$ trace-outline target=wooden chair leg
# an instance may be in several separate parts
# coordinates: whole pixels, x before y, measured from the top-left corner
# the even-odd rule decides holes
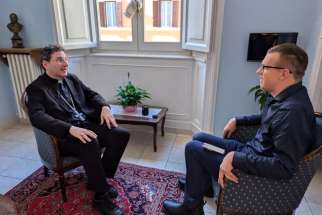
[[[64,174],[63,172],[59,172],[58,175],[59,175],[59,179],[61,191],[62,197],[63,198],[63,202],[67,202],[66,190],[65,187],[64,178]]]
[[[44,175],[45,177],[49,177],[49,172],[48,168],[44,166]]]
[[[217,205],[216,215],[223,215],[223,211],[221,207],[219,206],[221,205]]]
[[[224,215],[223,210],[222,206],[221,208],[222,203],[222,201],[221,203],[223,192],[222,194],[222,190],[219,186],[219,191],[217,199],[217,203],[216,204],[217,206],[216,215]]]

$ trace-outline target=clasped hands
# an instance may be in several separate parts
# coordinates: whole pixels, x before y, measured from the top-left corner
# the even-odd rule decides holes
[[[69,132],[71,135],[78,139],[83,143],[85,144],[92,141],[92,139],[96,139],[97,138],[97,134],[94,132],[88,129],[75,126],[71,126]],[[118,126],[114,117],[107,106],[103,106],[101,112],[100,118],[101,122],[99,123],[102,125],[105,123],[107,126],[109,128]]]
[[[232,182],[238,183],[238,179],[237,176],[232,173],[233,167],[232,162],[233,164],[234,153],[233,151],[226,154],[220,166],[218,180],[218,182],[223,189],[224,187],[224,177],[225,177],[229,180],[234,181]],[[223,137],[225,138],[229,138],[236,129],[237,127],[235,118],[233,118],[229,120],[224,129]]]

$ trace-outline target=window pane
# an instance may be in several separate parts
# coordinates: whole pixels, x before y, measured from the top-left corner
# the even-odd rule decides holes
[[[160,12],[161,18],[161,26],[159,27],[172,27],[172,3],[173,2],[169,1],[162,0],[161,3],[161,14]]]
[[[99,27],[100,41],[132,41],[132,28],[131,19],[124,16],[124,13],[127,5],[130,0],[97,0],[98,8]]]
[[[181,0],[145,0],[144,3],[145,10],[144,13],[144,42],[180,42],[181,14]]]
[[[105,5],[106,6],[105,10],[107,13],[106,12],[107,19],[106,17],[107,23],[107,27],[117,27],[116,20],[117,19],[116,16],[116,2],[106,2]]]

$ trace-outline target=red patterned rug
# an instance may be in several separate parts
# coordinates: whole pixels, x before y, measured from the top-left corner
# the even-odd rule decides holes
[[[39,169],[7,193],[5,195],[15,201],[20,211],[27,215],[91,215],[99,215],[100,213],[92,208],[92,204],[93,192],[86,190],[86,179],[83,168],[80,167],[65,174],[66,188],[68,201],[63,204],[59,186],[57,174],[51,174],[49,178],[44,177],[42,168]],[[166,198],[176,199],[181,201],[183,197],[183,193],[177,188],[177,177],[183,175],[179,173],[144,167],[132,164],[125,163],[121,163],[114,179],[108,179],[108,182],[114,186],[118,190],[119,194],[115,202],[118,206],[122,207],[125,214],[132,215],[155,215],[162,214],[162,201]]]

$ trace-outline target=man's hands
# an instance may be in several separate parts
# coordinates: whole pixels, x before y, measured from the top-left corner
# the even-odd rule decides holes
[[[227,153],[223,160],[220,166],[218,181],[221,187],[224,188],[224,177],[228,177],[226,178],[236,183],[238,183],[238,178],[232,173],[233,167],[232,165],[234,154],[233,150],[232,152]]]
[[[108,107],[109,106],[103,106],[102,108],[100,117],[101,121],[101,126],[105,122],[109,129],[110,128],[112,127],[110,126],[116,127],[118,126],[114,117],[110,111]]]
[[[237,127],[236,118],[231,118],[228,122],[224,128],[223,135],[224,138],[229,138],[236,129]]]
[[[74,126],[71,126],[69,130],[69,133],[76,138],[80,140],[81,140],[81,142],[85,144],[92,141],[92,139],[96,139],[97,137],[97,136],[93,131],[86,129]]]
[[[85,144],[92,141],[92,139],[96,139],[97,137],[97,135],[92,131],[88,129],[83,128],[74,126],[71,126],[69,130],[69,133],[74,137],[78,139],[83,143]],[[111,126],[116,127],[117,127],[117,124],[115,119],[109,110],[110,109],[106,106],[103,106],[102,108],[100,117],[101,121],[101,125],[105,123],[109,127],[107,128],[111,128]]]

